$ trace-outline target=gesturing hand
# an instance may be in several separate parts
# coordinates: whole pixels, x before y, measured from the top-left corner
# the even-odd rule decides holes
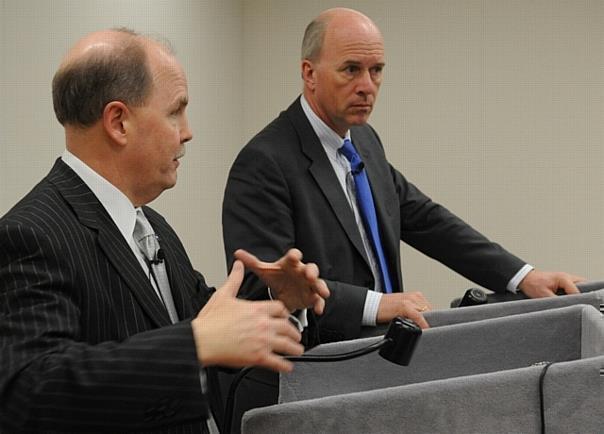
[[[261,261],[255,256],[241,249],[234,253],[235,258],[243,262],[245,266],[253,271],[271,290],[273,297],[282,301],[290,312],[299,309],[312,307],[317,314],[322,314],[325,303],[325,298],[329,297],[329,290],[325,282],[319,278],[319,271],[317,266],[312,263],[306,264],[302,262],[302,253],[296,249],[291,249],[277,261],[270,263]]]
[[[293,365],[278,354],[293,355],[301,355],[304,347],[299,343],[301,336],[297,329],[288,321],[289,313],[281,301],[249,301],[237,299],[236,297],[243,278],[244,267],[240,261],[235,261],[233,268],[226,282],[216,292],[191,323],[199,361],[203,366],[220,365],[234,367],[240,367],[252,365],[259,366],[278,371],[291,371]]]

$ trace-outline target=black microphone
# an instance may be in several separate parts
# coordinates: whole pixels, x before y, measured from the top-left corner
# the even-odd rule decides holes
[[[154,259],[150,259],[149,262],[149,263],[153,265],[157,265],[163,263],[165,256],[163,249],[159,248],[157,251]]]
[[[488,302],[487,296],[485,292],[478,288],[469,288],[465,293],[461,300],[457,306],[458,307],[473,306],[485,304]]]
[[[355,169],[351,169],[351,172],[354,174],[352,175],[357,175],[361,173],[363,171],[364,167],[364,162],[361,161],[357,166]]]

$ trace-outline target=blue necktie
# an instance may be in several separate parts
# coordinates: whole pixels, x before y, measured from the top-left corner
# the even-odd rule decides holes
[[[378,222],[371,190],[366,172],[364,169],[364,164],[353,145],[349,139],[345,139],[343,145],[340,150],[350,163],[353,176],[355,183],[356,197],[361,213],[365,228],[368,233],[376,255],[378,259],[383,282],[383,288],[385,293],[392,293],[392,286],[384,253],[379,233]]]

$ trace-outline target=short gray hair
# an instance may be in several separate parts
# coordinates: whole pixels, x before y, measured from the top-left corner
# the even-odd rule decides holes
[[[327,20],[324,18],[317,18],[310,22],[305,31],[302,43],[301,52],[301,56],[302,60],[307,59],[312,61],[316,60],[320,55],[324,39],[327,26]]]

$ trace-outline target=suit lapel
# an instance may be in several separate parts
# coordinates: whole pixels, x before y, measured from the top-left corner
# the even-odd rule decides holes
[[[195,294],[187,290],[187,286],[184,282],[186,281],[183,275],[176,252],[183,251],[180,242],[176,242],[165,227],[165,223],[156,218],[154,212],[149,212],[145,206],[145,213],[154,230],[159,237],[160,244],[165,256],[164,262],[168,276],[172,295],[175,307],[180,320],[190,317],[197,313],[193,310]]]
[[[311,160],[309,171],[323,193],[347,236],[369,267],[369,263],[353,213],[326,154],[318,138],[308,120],[301,106],[299,98],[287,109],[287,114],[294,125],[300,139],[302,152]]]
[[[191,309],[192,305],[192,300],[191,302],[192,295],[187,296],[184,290],[182,275],[179,273],[179,269],[175,264],[176,259],[172,252],[174,251],[168,246],[165,250],[165,265],[169,280],[174,303],[178,316],[180,320],[190,317],[193,313]]]
[[[168,313],[152,286],[149,279],[145,274],[140,264],[123,238],[108,215],[104,213],[106,217],[102,217],[100,220],[98,241],[101,248],[118,273],[125,281],[142,308],[159,327],[171,324]]]
[[[50,173],[50,179],[56,186],[61,194],[70,205],[82,224],[97,232],[99,246],[108,260],[125,282],[142,308],[153,322],[159,327],[171,324],[167,311],[157,296],[149,280],[129,246],[104,208],[93,193],[71,168],[65,164],[62,160],[58,159]]]

